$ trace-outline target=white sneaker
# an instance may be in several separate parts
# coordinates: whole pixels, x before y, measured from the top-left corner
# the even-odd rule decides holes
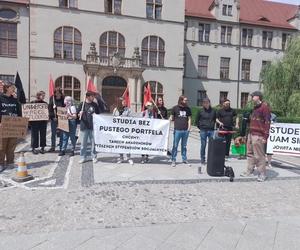
[[[129,159],[128,162],[130,165],[134,165],[134,163],[132,159]]]
[[[86,162],[87,160],[84,158],[83,158],[79,160],[79,164],[82,164]]]
[[[177,162],[173,161],[172,160],[171,167],[176,167],[176,163]]]
[[[260,174],[257,179],[258,182],[264,182],[267,178],[264,174]]]
[[[98,159],[97,158],[93,158],[93,163],[97,163],[98,161]]]
[[[239,175],[242,177],[253,177],[254,175],[254,174],[247,171],[246,171],[241,174]]]
[[[123,160],[122,159],[118,159],[117,164],[119,164],[123,162]]]

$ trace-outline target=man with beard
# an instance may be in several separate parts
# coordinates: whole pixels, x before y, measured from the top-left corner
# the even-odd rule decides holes
[[[188,100],[185,96],[180,96],[178,100],[178,105],[174,106],[171,113],[170,120],[173,121],[174,119],[174,136],[173,141],[172,158],[172,162],[171,166],[174,167],[176,166],[176,161],[177,151],[180,140],[181,140],[181,149],[182,161],[184,164],[188,164],[187,157],[187,142],[189,134],[189,132],[191,128],[191,114],[192,116],[191,110],[188,106],[187,104]]]
[[[236,111],[230,107],[230,100],[226,99],[223,102],[222,108],[217,112],[217,117],[216,121],[219,125],[219,129],[222,131],[232,131],[234,126],[238,129],[238,119]],[[232,137],[232,134],[229,132],[224,134],[226,142],[226,151],[225,156],[228,157],[229,155]],[[236,117],[236,121],[234,121],[235,116]]]
[[[265,147],[269,135],[269,131],[271,118],[271,114],[269,106],[266,102],[262,101],[262,94],[260,91],[256,91],[251,94],[254,107],[250,117],[249,133],[247,139],[247,158],[248,162],[247,171],[241,175],[245,177],[250,176],[253,174],[255,166],[256,166],[259,172],[258,181],[262,182],[266,180],[266,172],[265,151]]]

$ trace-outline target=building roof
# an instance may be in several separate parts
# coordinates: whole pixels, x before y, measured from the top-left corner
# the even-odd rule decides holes
[[[29,0],[0,0],[0,4],[2,2],[14,3],[21,4],[29,4]]]
[[[280,28],[293,29],[297,29],[289,23],[288,20],[292,19],[296,14],[298,10],[298,6],[296,5],[280,3],[264,0],[240,0],[240,21],[241,23],[272,27]],[[210,12],[210,8],[214,2],[213,0],[186,0],[186,7],[185,14],[188,16],[192,16],[196,17],[216,19]]]

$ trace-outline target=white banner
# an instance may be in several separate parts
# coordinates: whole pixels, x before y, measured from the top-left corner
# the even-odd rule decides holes
[[[129,117],[119,117],[103,115],[98,115],[94,114],[93,117],[94,135],[96,150],[97,152],[116,153],[144,154],[153,155],[167,155],[169,130],[170,123],[168,120],[152,119]]]
[[[270,129],[270,133],[267,144],[267,153],[278,154],[284,154],[289,155],[300,156],[300,124],[277,123],[272,123]]]

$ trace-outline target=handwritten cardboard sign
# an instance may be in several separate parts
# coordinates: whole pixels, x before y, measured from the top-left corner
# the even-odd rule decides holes
[[[69,132],[69,123],[67,115],[67,111],[66,108],[62,107],[57,107],[58,124],[58,127],[57,128],[66,132]]]
[[[22,107],[22,116],[25,117],[29,118],[29,121],[47,121],[49,118],[48,104],[44,103],[29,103],[27,104],[23,104]]]
[[[2,138],[22,138],[26,137],[28,127],[28,123],[29,119],[25,117],[18,117],[6,116],[2,116],[1,124],[2,132]]]

